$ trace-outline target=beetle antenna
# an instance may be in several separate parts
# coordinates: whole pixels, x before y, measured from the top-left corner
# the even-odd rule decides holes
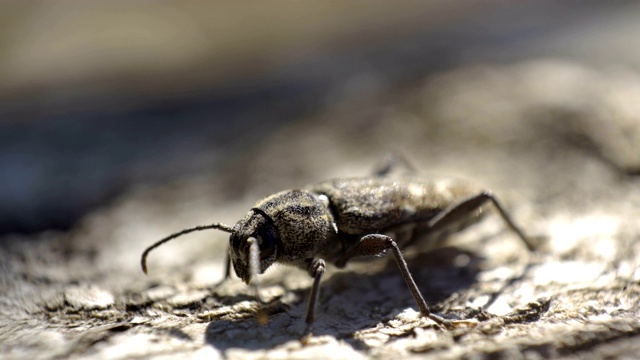
[[[141,263],[142,271],[147,275],[147,270],[146,259],[149,253],[149,252],[167,242],[183,235],[193,232],[212,229],[216,229],[230,233],[233,233],[233,229],[227,225],[220,223],[215,224],[198,226],[192,228],[186,229],[168,236],[158,241],[150,246],[146,248],[141,257]]]
[[[253,280],[251,284],[254,289],[255,295],[259,303],[259,307],[257,313],[258,322],[262,325],[266,324],[267,320],[267,316],[264,310],[264,303],[260,295],[259,290],[259,282],[257,277],[260,273],[260,269],[259,246],[257,239],[254,237],[249,237],[246,241],[250,244],[249,253],[249,263],[250,279]]]

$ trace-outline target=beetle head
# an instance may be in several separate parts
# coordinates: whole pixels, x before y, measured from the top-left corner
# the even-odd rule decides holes
[[[254,276],[262,273],[273,264],[276,260],[280,246],[280,238],[277,230],[273,222],[267,214],[260,210],[254,208],[248,213],[246,217],[238,222],[234,227],[230,239],[229,253],[232,264],[237,276],[248,284]]]

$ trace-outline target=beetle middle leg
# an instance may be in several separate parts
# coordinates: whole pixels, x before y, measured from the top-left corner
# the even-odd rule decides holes
[[[430,310],[416,284],[409,270],[406,262],[397,244],[391,237],[380,234],[371,234],[363,237],[358,243],[348,250],[344,256],[335,264],[339,267],[344,267],[347,261],[352,258],[358,256],[377,256],[391,250],[401,272],[403,277],[419,308],[421,315],[430,319],[440,326],[447,328],[454,328],[458,325],[471,325],[470,321],[452,321],[433,314]]]

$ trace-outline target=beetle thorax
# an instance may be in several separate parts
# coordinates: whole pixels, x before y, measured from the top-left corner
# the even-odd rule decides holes
[[[330,234],[335,232],[332,218],[319,196],[311,192],[303,190],[291,190],[275,194],[263,200],[256,204],[254,211],[262,212],[272,220],[279,235],[280,242],[276,261],[294,265],[305,268],[308,262],[316,256]]]

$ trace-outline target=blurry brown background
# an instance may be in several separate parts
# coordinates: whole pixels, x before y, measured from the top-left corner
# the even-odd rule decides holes
[[[619,339],[638,339],[638,237],[640,149],[640,7],[633,1],[476,1],[317,2],[283,1],[204,2],[55,1],[0,3],[0,253],[3,299],[0,305],[0,350],[14,356],[112,358],[159,354],[292,357],[375,357],[426,352],[438,357],[477,352],[506,354],[530,352],[547,357],[582,350],[634,354],[633,341],[610,345]],[[273,192],[336,176],[364,176],[390,152],[402,153],[424,173],[471,178],[500,194],[526,231],[546,239],[541,251],[546,257],[521,287],[512,287],[489,313],[504,315],[539,298],[554,299],[546,319],[505,331],[505,342],[489,337],[455,343],[409,323],[407,330],[384,330],[402,309],[413,307],[410,297],[393,304],[376,290],[376,279],[400,279],[397,270],[371,276],[370,305],[361,306],[348,327],[339,325],[361,294],[343,295],[345,305],[325,305],[317,317],[331,319],[319,325],[323,339],[312,348],[299,348],[296,339],[308,283],[304,274],[282,282],[280,273],[269,274],[274,299],[295,308],[275,315],[292,322],[285,332],[279,322],[240,342],[228,328],[257,328],[235,307],[237,293],[251,293],[242,286],[210,292],[220,278],[226,235],[213,233],[194,235],[153,258],[151,280],[140,275],[137,258],[144,247],[165,234],[197,224],[222,221],[233,225],[256,200]],[[488,263],[475,279],[506,280],[489,270],[508,265],[517,268],[517,246],[496,220],[461,239],[497,238],[479,250]],[[429,303],[485,294],[492,291],[472,280],[473,286],[446,285]],[[569,324],[576,318],[598,341],[581,341]],[[226,321],[202,321],[199,314],[229,308]],[[530,344],[508,331],[547,334]],[[559,300],[569,289],[585,291],[575,298]],[[341,282],[328,282],[324,304]],[[471,309],[484,305],[468,299],[456,305]],[[602,331],[591,330],[589,321],[607,321]],[[404,294],[402,283],[381,292]],[[602,291],[615,300],[588,298]],[[421,288],[435,288],[426,273]]]
[[[310,116],[358,102],[365,104],[397,93],[399,88],[420,85],[429,74],[470,64],[505,63],[541,57],[559,57],[601,67],[637,68],[640,57],[635,21],[639,11],[633,2],[523,2],[517,5],[506,2],[430,2],[376,3],[340,2],[305,3],[301,2],[152,2],[107,1],[101,2],[23,2],[3,5],[0,22],[0,121],[1,146],[0,231],[39,231],[51,227],[67,227],[90,208],[137,183],[162,182],[193,174],[217,172],[266,141],[271,135]],[[373,156],[378,156],[391,149],[375,147]]]

